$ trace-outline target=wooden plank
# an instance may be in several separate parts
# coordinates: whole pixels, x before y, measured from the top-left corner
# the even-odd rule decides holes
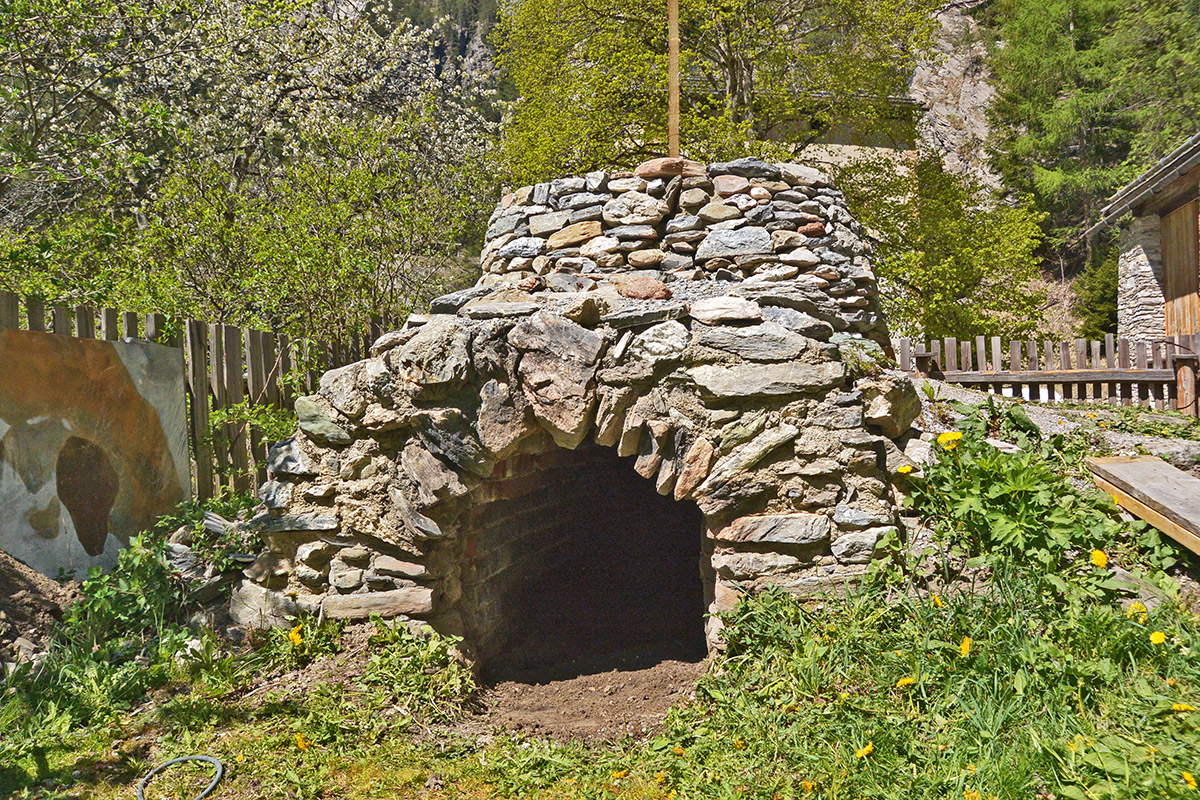
[[[1093,340],[1089,342],[1090,348],[1090,359],[1088,363],[1092,369],[1100,369],[1103,367],[1101,354],[1101,343],[1097,340]],[[1105,384],[1100,382],[1092,383],[1092,401],[1101,403],[1104,399],[1104,390]]]
[[[263,358],[266,371],[265,380],[266,402],[273,407],[280,408],[280,379],[281,375],[280,362],[276,351],[277,339],[275,335],[270,333],[262,333]]]
[[[95,339],[94,312],[90,306],[82,305],[75,306],[75,333],[76,337],[86,339]]]
[[[991,369],[995,371],[999,371],[1003,369],[1002,356],[1003,351],[1000,337],[994,336],[990,339],[991,353]]]
[[[31,296],[26,298],[26,311],[28,330],[41,332],[46,330],[46,325],[45,306],[43,298],[39,296]]]
[[[224,342],[224,371],[225,389],[229,407],[237,407],[245,401],[241,331],[237,326],[222,325],[222,335]],[[226,427],[229,441],[233,484],[236,492],[244,493],[249,491],[251,484],[249,450],[249,438],[246,434],[246,425],[239,423],[231,423]]]
[[[1150,366],[1155,369],[1162,369],[1165,365],[1162,346],[1162,342],[1150,342]],[[1164,402],[1163,391],[1164,385],[1160,384],[1153,384],[1150,388],[1150,395],[1157,410],[1163,410],[1164,406]]]
[[[1109,369],[1114,369],[1116,365],[1116,340],[1113,334],[1105,334],[1104,350],[1105,366]],[[1119,401],[1117,386],[1108,382],[1105,386],[1105,394],[1108,403],[1118,403]]]
[[[913,371],[912,359],[911,342],[909,338],[903,337],[898,341],[899,365],[900,369],[904,371]]]
[[[944,361],[942,357],[942,342],[939,340],[932,340],[931,347],[932,359],[935,371],[941,371],[945,369]]]
[[[187,320],[185,324],[186,349],[185,349],[191,425],[192,450],[195,463],[196,497],[201,500],[211,499],[214,494],[214,478],[213,469],[214,461],[213,446],[210,436],[210,409],[208,346],[206,325],[194,320]]]
[[[20,325],[20,299],[17,294],[10,292],[0,292],[0,329],[19,329]]]
[[[120,317],[117,310],[110,308],[104,308],[101,310],[100,321],[101,337],[106,340],[117,340],[120,336]]]
[[[971,343],[965,340],[960,342],[960,363],[965,371],[974,369],[981,370],[985,367],[973,367],[972,360]]]
[[[1078,338],[1074,341],[1075,348],[1074,359],[1074,365],[1076,369],[1082,369],[1088,367],[1087,350],[1087,344],[1084,339]],[[1086,401],[1088,398],[1088,386],[1085,384],[1081,384],[1076,387],[1076,398],[1080,401]]]
[[[946,337],[944,340],[944,352],[945,358],[944,371],[958,371],[958,356],[957,339],[954,337]]]
[[[1060,370],[1065,372],[1071,370],[1073,366],[1071,357],[1070,346],[1065,340],[1059,343],[1059,352]],[[1062,396],[1065,401],[1071,401],[1076,399],[1075,385],[1064,383],[1062,386]]]
[[[1138,340],[1135,344],[1135,359],[1134,364],[1136,369],[1144,369],[1148,366],[1146,350],[1146,342]],[[1136,386],[1134,388],[1135,402],[1141,406],[1148,406],[1147,394],[1144,387]]]
[[[212,394],[212,411],[227,408],[228,398],[225,386],[224,367],[224,350],[223,329],[221,325],[210,324],[208,328],[210,372],[209,377]],[[229,449],[227,428],[223,425],[219,430],[214,428],[212,432],[214,440],[214,451],[218,471],[221,476],[227,476],[229,469]],[[223,479],[220,484],[226,485]]]
[[[1021,371],[1022,363],[1022,346],[1020,341],[1014,340],[1010,340],[1010,348],[1008,369],[1011,371]],[[1013,390],[1014,397],[1028,397],[1021,391],[1021,387],[1014,385]]]
[[[1008,371],[1000,373],[964,371],[946,372],[943,378],[948,382],[967,384],[985,384],[1000,381],[1004,383],[1031,384],[1050,382],[1057,383],[1067,382],[1071,384],[1101,380],[1127,380],[1145,384],[1174,380],[1173,370],[1154,370],[1150,369],[1134,371],[1108,370],[1085,370],[1055,371],[1028,371],[1016,372]]]
[[[975,336],[975,368],[980,371],[986,371],[988,368],[986,354],[986,337],[982,336]]]
[[[264,351],[261,332],[249,329],[243,329],[243,337],[249,401],[251,405],[262,405],[266,397],[266,383]],[[255,467],[256,477],[259,484],[266,480],[266,446],[259,431],[252,428],[248,425],[250,451]]]
[[[1200,480],[1153,456],[1088,458],[1086,463],[1098,485],[1113,495],[1122,507],[1146,521],[1194,553],[1200,555]]]
[[[293,344],[288,336],[281,333],[278,337],[279,359],[279,372],[280,400],[281,407],[291,409],[293,404],[293,391],[288,379],[294,367]]]
[[[139,325],[138,314],[135,312],[123,312],[121,325],[122,331],[122,338],[135,339],[139,339]]]
[[[1162,269],[1165,322],[1165,333],[1169,336],[1177,334],[1189,335],[1200,332],[1200,302],[1198,280],[1200,269],[1200,201],[1194,200],[1161,217]]]
[[[1129,341],[1126,339],[1120,339],[1117,346],[1118,368],[1122,370],[1127,370],[1131,368],[1131,364],[1129,348]],[[1120,400],[1121,404],[1127,406],[1131,404],[1131,398],[1132,384],[1123,381],[1119,383]]]
[[[52,308],[52,332],[55,334],[69,336],[73,335],[71,311],[65,306],[55,304]]]
[[[145,327],[146,339],[152,342],[163,344],[168,344],[167,333],[167,319],[165,315],[158,313],[151,313],[146,316]]]

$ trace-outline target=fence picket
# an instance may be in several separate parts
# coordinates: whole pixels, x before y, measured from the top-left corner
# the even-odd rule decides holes
[[[214,478],[212,469],[214,457],[210,431],[207,329],[205,325],[194,320],[187,320],[185,324],[187,373],[193,453],[195,465],[196,497],[201,500],[211,499],[214,494]]]
[[[54,305],[52,308],[52,333],[60,335],[70,336],[73,334],[71,313],[67,307],[60,305]]]
[[[39,296],[30,296],[25,299],[28,330],[33,331],[44,332],[46,327],[45,308],[44,300]]]
[[[91,307],[84,305],[79,305],[75,307],[75,336],[78,338],[91,339],[95,338],[94,313]]]
[[[224,341],[224,375],[228,406],[232,408],[240,406],[245,400],[245,387],[241,335],[241,330],[237,326],[224,325],[221,330]],[[232,466],[234,490],[240,493],[248,492],[250,488],[249,438],[246,434],[246,424],[230,423],[226,426],[230,447],[230,458]]]
[[[110,308],[103,308],[101,311],[101,338],[105,340],[115,340],[119,338],[119,314],[117,310]]]
[[[0,329],[19,329],[19,296],[13,293],[7,292],[0,292]]]

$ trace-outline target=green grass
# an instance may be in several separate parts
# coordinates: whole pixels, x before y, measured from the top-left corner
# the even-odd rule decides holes
[[[1200,798],[1184,774],[1200,776],[1200,707],[1200,623],[1178,603],[1166,571],[1176,556],[1148,530],[1120,522],[1106,497],[1076,488],[1062,476],[1073,468],[1055,441],[1027,440],[1032,455],[1005,456],[983,447],[977,418],[961,440],[938,446],[939,460],[910,485],[914,505],[937,530],[937,551],[950,554],[933,574],[897,567],[879,570],[859,593],[806,606],[775,591],[745,601],[726,619],[727,650],[713,661],[690,704],[674,709],[653,739],[596,745],[564,744],[511,736],[475,738],[454,734],[453,721],[473,708],[477,690],[446,639],[381,626],[355,678],[318,684],[301,691],[243,698],[238,689],[253,677],[317,668],[314,661],[337,650],[341,629],[331,625],[268,633],[245,652],[230,653],[213,640],[185,659],[173,648],[172,628],[135,637],[145,668],[120,648],[60,650],[40,675],[25,674],[7,684],[0,704],[0,795],[49,800],[127,798],[138,777],[166,758],[193,753],[215,754],[230,770],[217,798],[376,798],[951,798]],[[1164,601],[1149,611],[1142,610],[1093,549],[1136,572]],[[156,781],[154,797],[191,798],[204,783],[204,771],[181,768]],[[138,706],[143,693],[155,686],[154,701]]]

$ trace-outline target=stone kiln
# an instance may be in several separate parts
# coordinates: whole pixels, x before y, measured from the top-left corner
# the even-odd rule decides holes
[[[505,197],[491,219],[479,285],[432,301],[432,313],[378,339],[370,359],[324,375],[318,395],[297,401],[300,432],[271,449],[263,510],[249,522],[269,545],[234,595],[233,616],[244,624],[274,624],[301,610],[349,620],[373,614],[426,620],[437,630],[464,637],[463,650],[494,675],[592,671],[620,663],[700,656],[720,625],[705,612],[730,608],[740,594],[773,585],[804,596],[837,589],[863,573],[880,538],[897,530],[890,471],[904,459],[893,439],[904,435],[920,407],[911,383],[876,366],[885,337],[867,245],[839,194],[817,170],[750,159],[710,166],[661,158],[627,174],[596,173],[521,189]]]

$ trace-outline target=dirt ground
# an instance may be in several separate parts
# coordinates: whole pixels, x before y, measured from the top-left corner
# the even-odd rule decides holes
[[[21,562],[0,551],[0,662],[11,662],[27,658],[31,653],[44,651],[53,624],[62,618],[63,610],[77,595],[77,584],[61,585],[55,581],[34,571]]]
[[[486,689],[483,699],[487,709],[482,720],[488,727],[559,740],[607,741],[628,736],[639,738],[651,733],[661,724],[670,708],[693,697],[696,682],[705,670],[704,662],[664,661],[652,667],[629,671],[613,671],[540,684],[502,683]]]

